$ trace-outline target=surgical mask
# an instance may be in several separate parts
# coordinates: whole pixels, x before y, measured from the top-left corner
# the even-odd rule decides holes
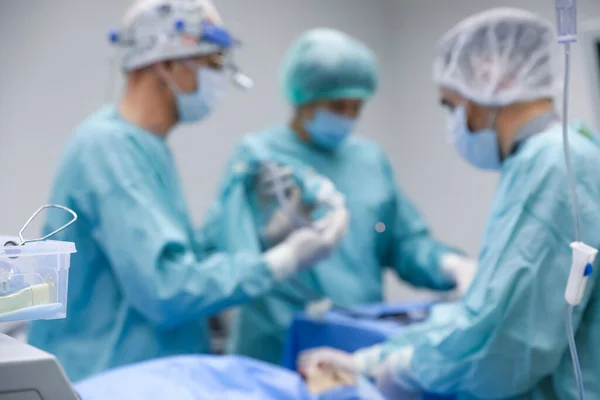
[[[176,100],[179,122],[184,123],[191,123],[199,121],[208,116],[222,99],[226,91],[227,85],[227,74],[222,70],[218,70],[204,66],[196,69],[197,83],[197,90],[193,92],[189,93],[182,92],[177,85],[170,78],[166,78],[167,83],[176,96]]]
[[[497,134],[493,129],[489,128],[479,132],[471,132],[468,127],[465,106],[460,106],[455,108],[453,113],[449,118],[448,123],[448,127],[450,134],[450,139],[453,145],[461,157],[473,165],[479,168],[489,170],[499,170],[502,164],[498,145]]]
[[[328,150],[332,150],[338,147],[347,137],[353,130],[356,123],[355,119],[344,117],[327,110],[321,109],[317,109],[312,120],[303,120],[303,127],[309,134],[314,143],[323,148]]]

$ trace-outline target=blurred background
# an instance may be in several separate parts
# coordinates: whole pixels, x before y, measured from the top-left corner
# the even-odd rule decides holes
[[[438,104],[437,94],[431,79],[431,62],[436,42],[444,32],[469,14],[492,7],[513,6],[529,9],[554,21],[554,6],[552,0],[326,0],[214,0],[226,23],[245,45],[236,55],[237,62],[256,81],[255,89],[248,94],[230,90],[229,96],[208,121],[176,132],[170,140],[180,168],[194,220],[199,224],[216,191],[216,186],[229,154],[242,135],[288,119],[292,110],[283,100],[278,83],[278,67],[287,47],[301,32],[314,27],[333,27],[354,35],[373,49],[379,58],[381,69],[381,88],[374,100],[367,106],[357,132],[373,139],[385,148],[395,166],[398,182],[427,216],[436,235],[458,245],[475,257],[497,176],[475,170],[460,160],[446,140],[444,111]],[[47,200],[53,175],[65,144],[75,126],[88,114],[107,101],[110,59],[114,54],[106,39],[109,28],[118,26],[129,1],[117,0],[89,1],[65,0],[0,0],[0,201],[0,233],[15,234],[33,211]],[[597,129],[600,106],[598,95],[600,70],[596,64],[600,45],[592,46],[591,40],[583,40],[574,47],[571,110],[573,118],[586,120]],[[600,28],[600,2],[596,0],[579,0],[582,33]],[[401,300],[414,293],[390,278],[387,287],[388,300]],[[117,97],[121,81],[119,76],[112,100]],[[38,220],[28,235],[38,234]]]

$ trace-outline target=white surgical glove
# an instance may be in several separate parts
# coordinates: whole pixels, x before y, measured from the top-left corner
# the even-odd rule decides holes
[[[477,264],[475,260],[452,253],[447,253],[442,256],[441,263],[441,269],[448,277],[456,282],[456,293],[460,298],[465,294],[471,283],[476,273],[477,268]]]
[[[351,353],[327,347],[323,347],[307,350],[300,354],[297,365],[297,370],[301,373],[317,366],[323,366],[355,374],[374,378],[378,389],[385,398],[396,399],[416,400],[421,398],[423,394],[422,390],[411,377],[410,367],[413,354],[413,348],[409,346],[401,348],[393,352],[383,359],[381,345],[376,345]]]
[[[329,257],[346,233],[349,221],[349,215],[347,210],[343,208],[332,212],[320,220],[315,228],[301,228],[291,233],[284,241],[267,251],[264,255],[267,265],[276,280],[283,280],[301,270],[310,268],[316,263]]]
[[[302,373],[316,367],[326,366],[332,369],[344,371],[355,375],[357,371],[352,354],[341,350],[327,347],[320,347],[318,348],[310,349],[302,352],[299,357],[297,363],[297,370]]]
[[[328,347],[322,347],[306,350],[300,354],[297,364],[298,371],[301,372],[316,366],[325,366],[358,375],[359,374],[366,376],[372,376],[374,371],[381,367],[381,347],[377,345],[351,353]]]
[[[317,205],[321,205],[328,206],[334,209],[345,207],[345,197],[342,193],[338,191],[334,184],[328,179],[322,176],[319,176],[319,180],[320,182],[318,191],[317,189],[316,201]]]
[[[423,391],[410,376],[411,374],[410,369],[413,353],[413,347],[407,346],[399,349],[389,354],[384,362],[373,372],[377,388],[385,398],[392,399],[415,400],[421,399],[423,395]]]

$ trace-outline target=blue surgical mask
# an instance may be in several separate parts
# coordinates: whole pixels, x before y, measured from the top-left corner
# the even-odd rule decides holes
[[[461,157],[473,165],[479,168],[489,170],[500,170],[502,165],[498,143],[497,134],[492,128],[477,132],[472,132],[469,130],[466,116],[466,110],[464,106],[455,107],[453,114],[449,117],[448,126],[451,142]]]
[[[342,116],[327,110],[319,108],[316,111],[312,120],[303,120],[303,127],[309,134],[313,142],[318,146],[327,150],[332,150],[338,147],[349,135],[353,130],[356,123],[355,119]]]
[[[167,80],[169,85],[176,95],[176,100],[179,122],[184,123],[191,123],[199,121],[207,117],[221,100],[226,92],[227,84],[227,74],[223,71],[205,67],[196,68],[197,80],[197,90],[193,92],[189,93],[182,92],[175,83],[171,83]]]

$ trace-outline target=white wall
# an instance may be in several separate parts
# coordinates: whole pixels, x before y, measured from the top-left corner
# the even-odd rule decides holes
[[[360,132],[377,140],[388,150],[402,185],[427,215],[436,234],[476,255],[484,222],[496,179],[494,175],[476,171],[459,160],[445,140],[445,112],[439,107],[436,91],[431,81],[431,62],[435,43],[444,32],[468,14],[499,5],[524,7],[554,19],[553,0],[326,0],[215,0],[225,20],[245,43],[237,60],[256,81],[256,88],[249,95],[233,91],[209,122],[173,134],[172,143],[183,177],[194,219],[199,222],[212,197],[221,170],[230,151],[241,134],[288,118],[289,109],[281,99],[277,83],[277,69],[283,53],[294,37],[310,27],[328,26],[344,30],[360,38],[375,50],[382,65],[382,87],[361,121]],[[76,124],[104,101],[108,76],[108,56],[112,54],[105,40],[108,29],[117,24],[128,1],[118,0],[88,1],[66,0],[0,0],[0,221],[0,232],[15,233],[31,212],[46,200],[55,168],[65,143]],[[574,116],[594,121],[580,47],[575,46],[573,74],[572,111]],[[599,0],[579,0],[581,20],[600,18]],[[406,297],[393,283],[388,289],[393,298]]]

